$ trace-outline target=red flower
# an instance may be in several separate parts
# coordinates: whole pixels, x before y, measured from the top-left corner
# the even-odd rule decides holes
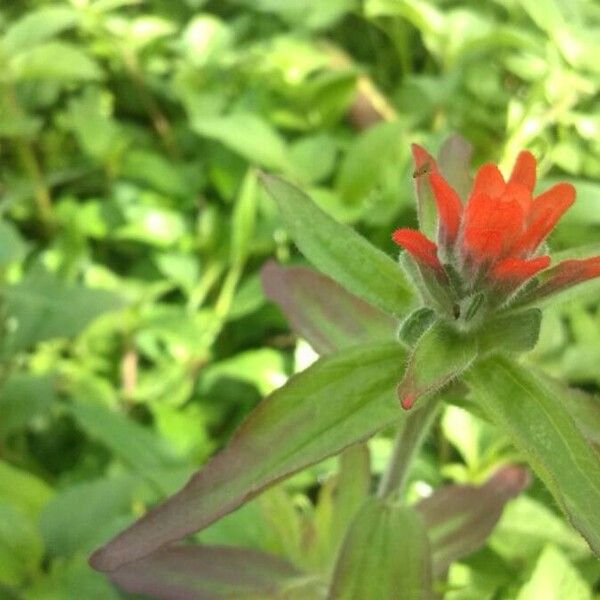
[[[392,239],[411,255],[419,269],[425,287],[435,305],[443,307],[455,319],[460,318],[460,308],[481,292],[487,295],[483,312],[515,298],[523,285],[541,272],[542,283],[532,291],[528,288],[520,297],[537,298],[600,275],[600,257],[578,260],[567,260],[549,269],[550,258],[540,247],[559,219],[575,200],[574,186],[560,182],[537,196],[532,195],[536,180],[536,160],[530,152],[522,150],[507,181],[495,164],[487,163],[479,168],[465,203],[442,175],[435,160],[420,146],[412,145],[418,196],[429,194],[437,210],[437,245],[418,230],[398,229],[393,234]],[[425,208],[419,206],[420,217]]]

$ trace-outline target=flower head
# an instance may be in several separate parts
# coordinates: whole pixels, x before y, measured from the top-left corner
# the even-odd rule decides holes
[[[495,164],[487,163],[479,168],[467,197],[462,199],[444,177],[435,160],[421,147],[413,145],[417,194],[426,192],[437,210],[437,241],[430,240],[420,231],[404,228],[395,230],[391,238],[411,256],[420,276],[419,286],[428,302],[454,320],[471,321],[476,312],[483,314],[492,309],[541,297],[583,281],[600,275],[600,257],[577,260],[566,260],[550,268],[551,260],[543,245],[545,239],[565,212],[574,202],[576,189],[569,183],[558,183],[538,195],[533,195],[536,179],[536,159],[528,150],[520,153],[507,180]],[[419,206],[419,215],[424,211],[423,206]]]

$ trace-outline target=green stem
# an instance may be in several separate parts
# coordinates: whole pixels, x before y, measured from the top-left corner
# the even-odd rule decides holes
[[[34,186],[34,195],[39,218],[45,224],[49,224],[52,219],[52,203],[49,189],[45,182],[43,172],[32,146],[24,137],[20,136],[15,138],[15,148],[20,162],[23,169],[30,178]],[[15,120],[23,117],[23,113],[18,102],[14,87],[11,83],[4,84],[4,96],[6,104]]]
[[[378,498],[387,498],[393,494],[400,495],[403,491],[411,464],[420,447],[423,440],[433,421],[439,405],[439,399],[435,397],[425,402],[421,408],[410,413],[398,430],[390,458],[386,469],[381,479],[377,493]]]

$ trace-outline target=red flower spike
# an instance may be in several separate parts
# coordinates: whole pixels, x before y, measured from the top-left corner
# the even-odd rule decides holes
[[[423,230],[430,238],[437,227],[439,243],[443,251],[444,266],[438,257],[438,247],[421,232],[401,228],[393,234],[394,241],[407,250],[417,262],[426,288],[425,301],[449,323],[464,331],[480,326],[488,313],[509,306],[527,305],[542,297],[600,275],[600,256],[579,260],[567,260],[551,268],[549,256],[534,256],[538,247],[549,234],[560,218],[574,202],[575,188],[567,183],[558,183],[534,198],[533,193],[536,182],[536,158],[528,151],[520,151],[508,180],[504,179],[497,166],[491,163],[484,164],[478,169],[464,208],[454,188],[446,181],[432,156],[420,146],[412,145],[417,189],[423,192],[419,197],[419,215]],[[469,299],[479,297],[485,300],[475,320],[470,318]],[[542,271],[539,285],[526,288],[521,295],[511,297],[515,290]],[[400,396],[403,404],[410,405],[412,401],[409,393],[403,390]],[[458,252],[448,252],[456,245],[460,246]]]
[[[521,232],[523,227],[524,211],[520,203],[516,200],[511,198],[507,200],[497,198],[493,199],[483,194],[476,194],[471,196],[465,210],[463,249],[477,263],[493,262],[501,258],[512,245]]]
[[[392,236],[393,241],[410,253],[417,262],[437,270],[443,270],[442,266],[437,256],[437,245],[427,238],[419,231],[407,228],[395,230]]]
[[[575,201],[575,188],[569,183],[558,183],[534,199],[529,214],[529,224],[525,232],[515,243],[514,251],[524,254],[532,253],[552,230],[560,218]]]
[[[502,195],[505,190],[506,185],[504,179],[497,166],[491,163],[486,163],[480,167],[476,174],[472,189],[471,196],[479,195],[483,194],[491,198],[496,198]]]
[[[434,172],[429,175],[429,180],[434,196],[438,212],[440,227],[439,226],[441,243],[448,245],[453,244],[458,234],[462,212],[462,204],[458,195],[455,191],[438,172]]]
[[[533,276],[550,265],[550,256],[541,256],[530,259],[524,259],[512,257],[506,258],[495,264],[490,273],[490,278],[500,283],[512,284],[517,286]]]
[[[508,183],[518,183],[524,186],[531,195],[535,186],[536,178],[536,169],[537,161],[531,152],[524,150],[519,153],[508,181]]]

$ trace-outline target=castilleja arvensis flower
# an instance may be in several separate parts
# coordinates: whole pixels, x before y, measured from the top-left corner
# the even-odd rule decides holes
[[[487,163],[478,169],[468,196],[462,199],[442,175],[435,160],[420,146],[414,145],[415,177],[426,181],[437,210],[437,244],[418,230],[403,228],[394,231],[392,239],[412,257],[412,262],[403,257],[406,268],[416,276],[425,302],[459,331],[476,330],[493,314],[508,307],[530,306],[539,299],[591,278],[600,276],[600,256],[566,260],[552,266],[544,241],[560,218],[575,200],[575,189],[570,183],[558,183],[538,195],[533,195],[536,179],[536,158],[528,151],[521,151],[507,181],[495,164]],[[405,408],[410,408],[411,400],[405,399]]]

